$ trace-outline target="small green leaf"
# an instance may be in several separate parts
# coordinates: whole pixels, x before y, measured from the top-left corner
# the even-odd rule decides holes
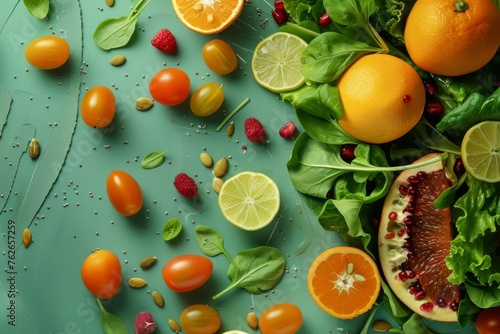
[[[99,298],[96,298],[98,304],[101,311],[101,322],[103,330],[105,334],[128,334],[129,332],[124,322],[119,317],[112,313],[106,311],[101,302]]]
[[[150,169],[155,168],[161,165],[164,161],[164,154],[169,151],[168,150],[164,150],[166,151],[160,152],[154,151],[146,155],[143,159],[141,163],[141,167],[145,169]]]
[[[229,260],[233,265],[236,265],[231,257],[227,252],[223,244],[224,240],[223,236],[219,232],[212,228],[208,226],[202,225],[198,225],[195,229],[195,233],[197,242],[200,249],[205,255],[210,256],[215,256],[220,254],[224,254]]]
[[[170,218],[166,223],[163,228],[162,235],[164,240],[169,241],[173,239],[180,233],[182,229],[182,225],[181,221],[177,218]]]
[[[42,19],[46,18],[48,14],[49,10],[49,0],[23,0],[25,6],[32,15],[37,18]]]

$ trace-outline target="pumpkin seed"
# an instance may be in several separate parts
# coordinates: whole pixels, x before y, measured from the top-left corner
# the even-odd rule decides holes
[[[40,152],[40,145],[39,141],[35,138],[32,138],[30,142],[29,141],[28,151],[30,158],[35,159],[39,156]]]
[[[204,166],[208,168],[212,167],[213,163],[213,160],[209,153],[203,152],[200,155],[200,160]]]
[[[180,324],[179,326],[178,322],[170,318],[168,320],[169,327],[170,325],[171,330],[177,333],[181,331]]]
[[[164,300],[161,294],[157,291],[153,291],[152,293],[152,297],[154,302],[157,306],[162,307],[164,306]]]
[[[393,328],[393,326],[387,322],[386,321],[378,320],[380,321],[375,321],[372,325],[372,329],[377,332],[386,332]]]
[[[258,328],[258,319],[255,313],[256,312],[250,312],[247,314],[247,318],[246,318],[248,326],[254,330],[257,330]]]
[[[110,7],[112,7],[114,5],[115,1],[116,0],[105,0],[106,4]]]
[[[123,65],[126,61],[126,57],[123,55],[114,55],[109,62],[111,65],[115,66],[119,66]]]
[[[140,267],[144,270],[145,270],[153,266],[157,261],[157,257],[153,256],[151,256],[144,258],[140,263]]]
[[[30,228],[27,228],[23,231],[22,236],[22,241],[25,248],[28,248],[31,243],[32,239],[32,235],[30,230],[28,229]]]
[[[135,108],[140,111],[145,111],[150,109],[153,105],[154,104],[152,100],[146,97],[141,97],[135,101]]]
[[[212,187],[218,195],[224,182],[221,178],[215,177],[212,182]]]
[[[226,129],[226,134],[229,138],[230,137],[233,135],[234,131],[235,128],[234,123],[232,120],[228,125]]]
[[[223,157],[215,164],[213,172],[214,175],[219,178],[221,177],[227,172],[228,168],[228,159],[225,157]]]
[[[141,288],[147,285],[147,283],[144,279],[140,278],[130,278],[128,281],[129,286],[133,288]]]

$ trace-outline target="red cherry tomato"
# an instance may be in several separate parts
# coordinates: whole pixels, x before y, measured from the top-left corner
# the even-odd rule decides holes
[[[476,320],[476,329],[478,334],[496,334],[500,333],[500,306],[482,310],[479,314]]]
[[[149,85],[149,89],[152,96],[159,103],[170,106],[175,106],[180,104],[186,100],[190,92],[190,80],[187,74],[183,71],[177,68],[167,68],[158,72],[151,80]]]
[[[111,203],[117,212],[125,216],[130,216],[139,212],[142,207],[143,201],[143,197],[141,189],[136,180],[129,174],[120,170],[115,170],[109,174],[106,184],[107,193]]]
[[[211,307],[207,305],[201,304],[197,304],[189,306],[183,310],[180,316],[180,322],[182,328],[186,334],[214,334],[220,328],[221,324],[221,319],[217,311]]]
[[[203,117],[208,116],[214,113],[219,109],[222,104],[224,100],[224,93],[220,85],[214,82],[207,82],[199,87],[192,95],[190,101],[190,108],[194,115]]]
[[[259,319],[259,327],[262,333],[263,334],[294,334],[299,330],[302,324],[302,314],[300,310],[296,305],[289,303],[281,303],[272,306],[265,310],[261,315]]]
[[[202,50],[202,56],[207,66],[213,71],[218,74],[224,75],[230,73],[235,70],[238,64],[237,56],[231,46],[222,40],[218,39],[214,39],[205,44]]]
[[[81,268],[81,277],[87,289],[95,296],[102,299],[108,299],[113,297],[119,291],[122,280],[122,274],[120,262],[117,256],[112,252],[108,250],[97,250],[90,254],[84,261]]]
[[[162,273],[163,278],[165,282],[173,291],[180,292],[186,292],[194,290],[200,287],[210,278],[213,267],[211,260],[206,257],[194,254],[186,254],[175,257],[165,264]]]
[[[95,86],[87,91],[82,100],[81,105],[81,113],[83,121],[89,126],[96,128],[102,128],[110,124],[114,117],[116,109],[116,104],[113,92],[108,88],[104,86]]]
[[[27,46],[25,50],[25,58],[34,67],[45,70],[49,70],[57,68],[65,64],[68,58],[69,58],[70,50],[68,42],[63,38],[56,36],[43,36],[31,41]]]

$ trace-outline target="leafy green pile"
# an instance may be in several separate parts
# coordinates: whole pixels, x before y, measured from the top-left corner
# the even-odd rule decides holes
[[[405,20],[416,0],[348,0],[344,1],[324,0],[284,0],[285,7],[293,21],[280,29],[295,34],[310,43],[303,53],[301,70],[306,79],[306,84],[294,91],[281,94],[282,99],[291,103],[305,132],[298,137],[287,166],[292,183],[301,194],[309,208],[314,212],[323,228],[340,233],[348,244],[363,249],[375,257],[377,246],[372,220],[379,217],[384,198],[397,172],[406,168],[408,163],[428,153],[442,152],[438,159],[445,159],[454,185],[435,201],[436,206],[451,206],[456,232],[446,264],[454,273],[448,278],[452,283],[465,285],[467,293],[459,308],[459,323],[463,326],[481,309],[500,305],[500,246],[500,185],[478,181],[466,173],[459,178],[453,176],[452,169],[460,154],[460,145],[465,132],[472,126],[484,120],[500,120],[500,53],[487,65],[474,73],[454,78],[432,75],[417,68],[405,52],[403,36]],[[343,114],[342,103],[335,82],[345,69],[362,56],[375,52],[385,52],[401,58],[415,68],[425,82],[432,82],[438,88],[431,98],[443,105],[444,115],[440,120],[423,118],[411,132],[387,146],[371,145],[352,138],[341,129],[337,121]],[[430,333],[417,315],[413,314],[400,303],[387,286],[383,284],[382,304],[407,331],[413,333]],[[343,161],[340,152],[344,144],[356,144],[355,159],[350,163]],[[326,10],[333,22],[327,26],[320,26],[316,23]],[[500,0],[495,1],[500,9]]]

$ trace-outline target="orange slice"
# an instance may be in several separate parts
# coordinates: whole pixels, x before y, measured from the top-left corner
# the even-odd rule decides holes
[[[172,0],[172,4],[175,12],[180,21],[187,27],[192,30],[202,34],[215,34],[220,32],[228,27],[238,18],[242,11],[246,0]]]
[[[345,246],[341,246],[328,249],[318,256],[313,262],[309,270],[308,277],[308,287],[311,296],[318,306],[327,313],[337,318],[344,319],[351,319],[368,311],[374,304],[379,294],[381,286],[380,275],[376,264],[372,258],[366,253],[358,248]]]

